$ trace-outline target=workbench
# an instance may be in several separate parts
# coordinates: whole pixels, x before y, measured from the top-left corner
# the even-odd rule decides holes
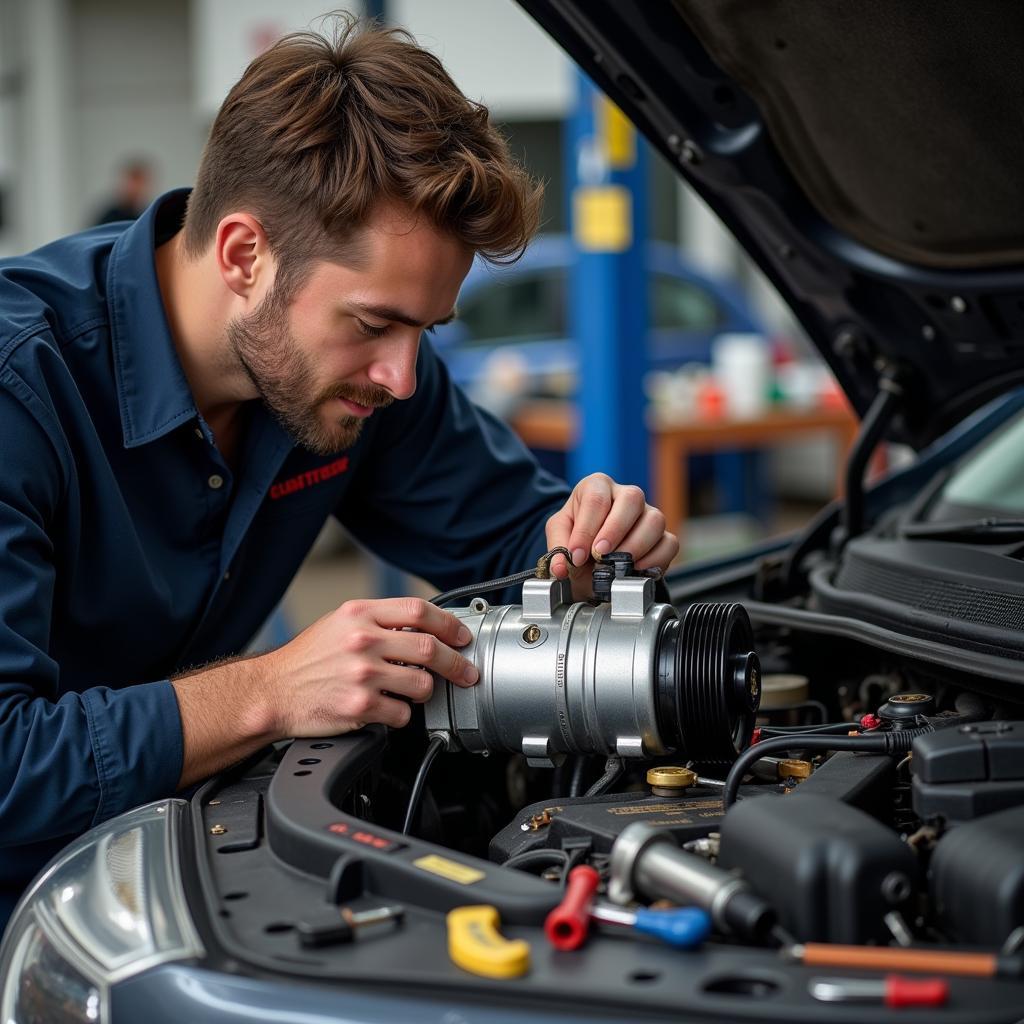
[[[808,409],[777,408],[755,418],[731,418],[699,419],[682,415],[652,414],[649,423],[654,504],[664,512],[669,529],[681,534],[688,507],[688,455],[727,450],[760,449],[771,448],[780,442],[809,435],[829,434],[838,442],[836,492],[841,494],[846,457],[856,437],[859,422],[847,405]],[[578,432],[578,416],[573,402],[552,400],[526,402],[510,417],[511,426],[529,447],[560,451],[568,450],[575,445]]]

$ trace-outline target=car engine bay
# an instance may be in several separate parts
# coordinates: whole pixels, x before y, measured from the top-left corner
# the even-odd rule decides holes
[[[791,544],[716,572],[669,577],[635,570],[628,554],[609,554],[595,571],[593,601],[573,601],[567,582],[549,578],[550,551],[532,571],[439,596],[474,634],[466,653],[480,669],[481,683],[465,690],[439,680],[420,724],[392,734],[375,727],[328,740],[298,740],[207,785],[193,800],[194,879],[203,889],[208,949],[259,970],[401,987],[439,996],[453,987],[482,999],[636,1019],[683,1013],[736,1020],[818,1020],[825,1004],[862,1003],[857,1019],[887,1020],[905,1005],[929,1005],[949,1021],[1012,1020],[1024,1009],[1024,756],[1024,646],[1013,618],[1024,605],[1019,569],[1024,533],[1013,520],[950,518],[936,486],[851,537],[842,507],[831,507]],[[521,603],[490,605],[481,594],[522,583]],[[902,579],[898,620],[886,588]],[[371,923],[353,939],[352,921],[368,910]],[[889,558],[888,577],[859,571]]]
[[[1019,203],[1012,183],[1019,70],[1004,42],[1017,26],[1005,5],[945,5],[941,11],[861,3],[854,19],[843,4],[558,3],[519,0],[694,188],[769,277],[835,374],[863,424],[845,471],[844,499],[825,508],[795,537],[707,566],[686,566],[658,580],[612,554],[596,571],[594,600],[576,602],[546,567],[439,596],[471,629],[480,684],[460,691],[442,681],[409,728],[295,742],[207,784],[193,799],[188,868],[207,951],[229,968],[414,992],[443,1006],[453,993],[525,1017],[758,1021],[896,1021],[913,1005],[946,1022],[1018,1021],[1024,1014],[1024,522]],[[866,490],[869,461],[884,440],[906,444],[920,453],[913,465]],[[956,90],[936,69],[959,67]],[[962,154],[936,173],[936,154]],[[353,929],[362,912],[385,918]]]

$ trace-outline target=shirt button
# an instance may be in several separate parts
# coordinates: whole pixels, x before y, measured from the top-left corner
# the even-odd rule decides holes
[[[226,581],[230,579],[231,575],[230,569],[223,574],[223,579]]]
[[[201,440],[205,440],[203,432],[199,427],[194,428],[195,436]]]
[[[224,483],[224,478],[218,474],[212,474],[208,479],[208,486],[212,489],[220,489]]]

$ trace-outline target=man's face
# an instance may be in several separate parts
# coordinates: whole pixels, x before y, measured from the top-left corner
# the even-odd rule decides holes
[[[228,344],[263,400],[297,443],[318,454],[330,454],[352,446],[372,411],[414,394],[416,360],[421,332],[452,317],[458,290],[472,263],[472,251],[451,236],[439,232],[428,223],[393,208],[383,208],[372,218],[358,242],[363,257],[356,266],[318,261],[286,305],[273,289],[251,315],[234,319],[228,326]]]

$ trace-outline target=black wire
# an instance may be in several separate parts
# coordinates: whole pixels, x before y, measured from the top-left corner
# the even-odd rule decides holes
[[[852,722],[842,722],[819,725],[789,726],[774,726],[768,725],[758,727],[762,736],[768,735],[790,735],[796,737],[801,735],[844,734],[851,730],[860,728],[859,724]]]
[[[536,576],[536,569],[532,569],[518,573],[482,583],[460,587],[438,595],[430,599],[430,603],[442,607],[452,601],[472,597],[511,586]]]
[[[606,763],[606,769],[603,775],[584,793],[585,798],[604,794],[624,772],[624,762],[620,759],[609,759]]]
[[[583,779],[586,766],[588,760],[585,755],[577,755],[574,761],[569,790],[569,796],[575,798],[581,795],[583,788]]]
[[[567,883],[569,873],[572,869],[585,861],[589,852],[589,847],[579,846],[567,852],[566,860],[560,875],[560,885],[564,888]]]
[[[888,753],[905,752],[910,750],[915,737],[935,730],[931,725],[877,734],[852,737],[819,735],[781,736],[761,740],[741,753],[729,771],[723,791],[723,806],[726,810],[735,802],[742,779],[754,762],[773,753],[798,748],[813,750],[837,751],[841,750]]]
[[[440,736],[434,736],[430,741],[416,776],[410,796],[402,829],[402,833],[408,835],[412,827],[431,765],[439,752],[446,747],[446,741]]]
[[[475,596],[508,587],[532,578],[549,578],[550,564],[556,555],[562,554],[570,567],[574,566],[570,551],[564,547],[555,547],[541,556],[534,568],[493,580],[464,586],[440,594],[430,599],[430,602],[440,607],[452,601]]]

